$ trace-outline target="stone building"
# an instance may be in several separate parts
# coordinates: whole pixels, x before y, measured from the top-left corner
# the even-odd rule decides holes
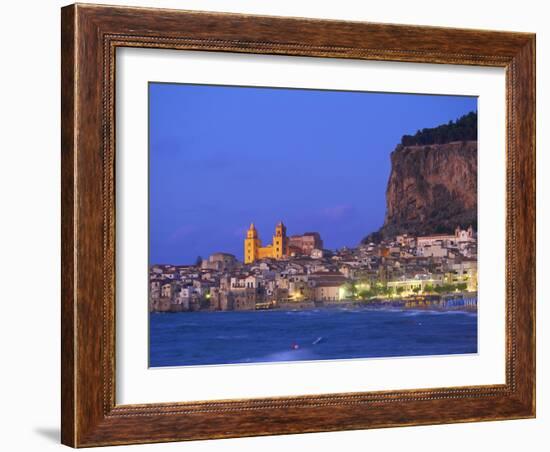
[[[315,301],[338,301],[340,298],[340,292],[341,284],[336,282],[324,281],[316,284],[314,290]]]
[[[245,264],[249,264],[261,259],[280,259],[288,257],[292,255],[303,255],[310,256],[314,255],[318,258],[322,258],[323,242],[319,233],[315,232],[307,232],[302,235],[287,236],[286,226],[280,221],[276,227],[274,235],[272,239],[272,243],[263,247],[259,235],[253,223],[251,224],[244,242],[244,260]]]
[[[263,247],[257,231],[253,223],[250,226],[247,232],[247,236],[244,241],[244,252],[245,264],[253,263],[256,260],[269,258],[276,259],[280,259],[289,255],[288,246],[288,238],[286,234],[286,226],[281,222],[279,222],[276,227],[274,237],[273,235],[272,243],[264,247]]]
[[[438,234],[427,236],[421,236],[417,237],[416,242],[417,248],[421,248],[439,243],[446,247],[451,246],[455,246],[463,242],[469,242],[474,241],[474,232],[472,226],[469,226],[468,229],[464,230],[457,226],[454,234]]]
[[[289,250],[291,254],[300,254],[304,255],[311,256],[314,250],[323,250],[323,242],[321,238],[319,233],[315,232],[307,232],[302,235],[296,235],[289,237]]]
[[[207,259],[203,260],[201,264],[201,268],[206,270],[225,271],[230,271],[234,269],[237,265],[237,260],[235,256],[231,254],[219,252],[213,254]]]

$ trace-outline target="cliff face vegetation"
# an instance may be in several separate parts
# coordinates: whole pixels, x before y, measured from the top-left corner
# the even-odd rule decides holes
[[[420,130],[414,135],[404,135],[400,143],[404,146],[408,146],[432,144],[442,144],[457,141],[477,141],[477,112],[471,112],[454,121],[450,121],[446,124],[441,125],[433,128],[427,128]]]
[[[417,235],[452,232],[459,225],[466,227],[471,225],[477,230],[477,128],[474,133],[470,127],[466,128],[468,138],[476,138],[472,140],[441,143],[403,145],[407,143],[426,142],[433,131],[443,129],[439,127],[434,129],[425,129],[414,136],[404,136],[402,141],[391,155],[391,171],[386,191],[386,212],[384,225],[381,229],[365,238],[366,242],[392,238],[396,235],[406,233]],[[477,115],[472,113],[444,127],[448,137],[455,138],[451,129],[467,116],[469,125],[474,117],[477,123]],[[467,138],[459,133],[460,138]],[[432,141],[442,141],[438,138]]]

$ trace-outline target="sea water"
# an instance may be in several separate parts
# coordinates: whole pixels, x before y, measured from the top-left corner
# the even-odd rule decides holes
[[[260,311],[150,313],[149,361],[150,367],[317,360],[459,354],[477,353],[477,316],[476,312],[398,309],[332,309],[285,311],[280,310]]]

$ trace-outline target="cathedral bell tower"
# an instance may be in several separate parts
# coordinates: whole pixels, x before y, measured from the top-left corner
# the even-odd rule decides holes
[[[258,259],[258,253],[261,246],[260,240],[256,228],[252,222],[247,232],[247,236],[244,242],[244,258],[245,264],[253,263],[254,261]]]
[[[279,259],[283,257],[288,256],[288,239],[286,233],[286,226],[281,222],[279,222],[276,227],[275,231],[275,235],[273,237],[273,250],[274,258]]]

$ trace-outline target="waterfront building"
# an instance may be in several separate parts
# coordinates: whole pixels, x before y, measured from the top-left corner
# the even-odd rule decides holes
[[[342,292],[341,289],[342,285],[336,282],[327,281],[323,281],[316,284],[314,290],[314,296],[316,301],[337,301],[341,299]]]
[[[257,300],[257,293],[255,289],[246,288],[245,290],[237,292],[231,292],[230,294],[229,301],[230,309],[235,310],[254,310],[256,302],[261,300]]]
[[[405,296],[413,294],[417,290],[420,292],[424,292],[427,287],[435,287],[443,285],[444,282],[442,277],[438,277],[419,275],[417,277],[409,279],[405,278],[387,281],[387,287],[395,293],[400,293]]]
[[[308,282],[306,277],[306,280],[301,280],[293,281],[289,282],[288,296],[290,300],[295,301],[302,301],[311,300],[314,295],[314,290]]]
[[[151,299],[156,299],[160,298],[161,286],[161,285],[160,281],[156,280],[152,280],[150,283],[150,295]]]
[[[449,265],[449,267],[453,272],[455,276],[456,282],[465,282],[467,285],[467,291],[477,291],[478,285],[477,264],[477,260],[472,258],[463,258]]]
[[[172,310],[177,311],[185,311],[189,310],[189,305],[192,298],[192,294],[193,292],[192,288],[187,287],[183,287],[177,290],[171,304],[177,306],[171,306]]]
[[[170,282],[166,282],[168,283],[164,283],[161,287],[161,297],[170,299],[172,296],[172,292],[173,284]]]

